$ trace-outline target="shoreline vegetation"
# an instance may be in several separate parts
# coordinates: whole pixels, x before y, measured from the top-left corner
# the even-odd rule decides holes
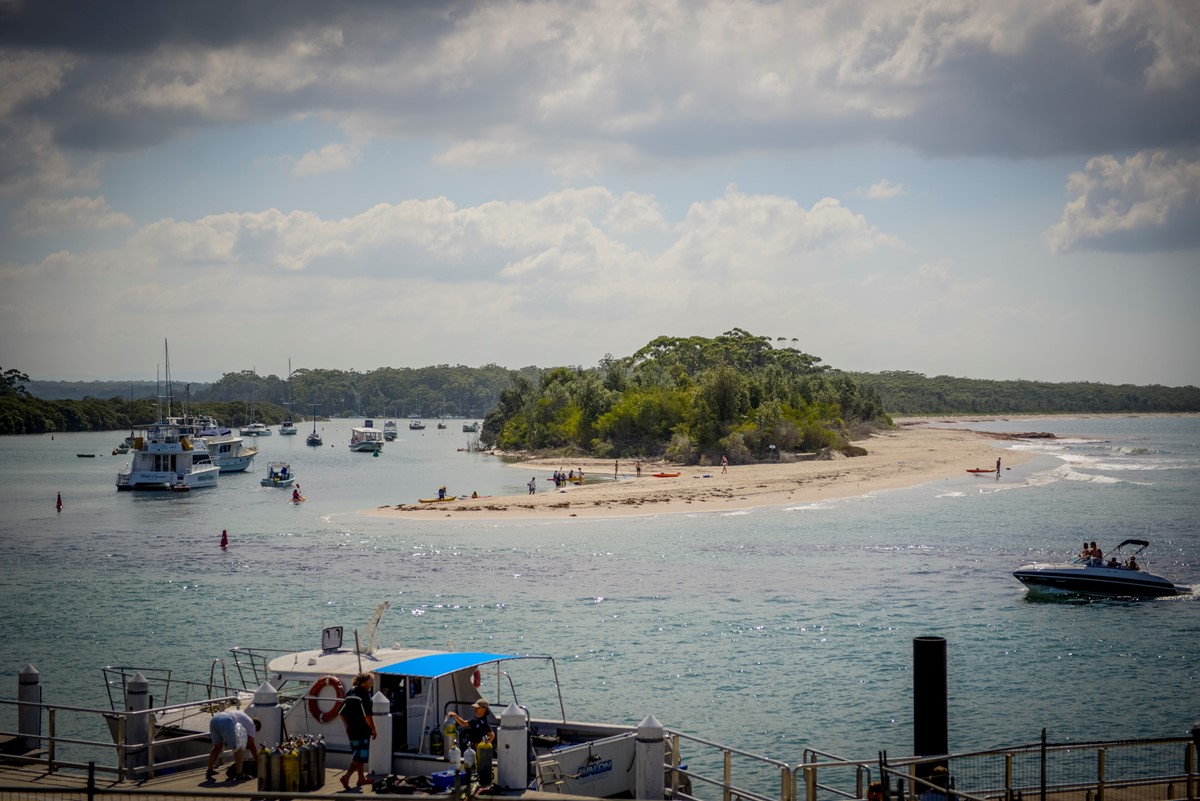
[[[955,423],[959,420],[929,418],[899,420],[894,428],[875,432],[853,443],[867,452],[851,458],[833,451],[828,458],[732,465],[723,474],[721,466],[683,466],[659,460],[643,460],[640,479],[636,476],[635,459],[533,457],[514,462],[510,467],[535,478],[536,494],[470,498],[471,488],[452,488],[448,494],[457,496],[456,501],[422,504],[415,498],[391,503],[366,512],[374,516],[408,520],[587,519],[690,513],[725,513],[862,496],[873,492],[910,487],[950,479],[965,479],[969,468],[994,468],[998,457],[1002,464],[1001,475],[982,474],[975,482],[1007,481],[1008,469],[1031,460],[1029,453],[996,447],[994,441],[1008,439],[1054,438],[1054,434],[1039,431],[1013,435],[937,426],[938,422]],[[551,476],[555,470],[576,470],[583,469],[586,482],[555,489]],[[654,478],[655,472],[679,474],[669,478]]]

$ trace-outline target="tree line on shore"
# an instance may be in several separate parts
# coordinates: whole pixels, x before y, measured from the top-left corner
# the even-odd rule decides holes
[[[890,425],[890,415],[959,415],[1200,412],[1200,388],[1117,385],[1082,382],[995,381],[904,372],[856,373],[832,369],[817,357],[736,328],[717,337],[659,337],[627,357],[606,356],[596,367],[508,368],[439,365],[421,368],[381,368],[368,372],[300,368],[285,376],[259,376],[253,371],[231,372],[214,383],[161,387],[152,382],[36,382],[15,368],[0,372],[0,434],[31,434],[64,431],[122,430],[149,423],[164,414],[164,396],[171,395],[173,411],[212,415],[229,427],[256,420],[273,426],[293,411],[297,420],[309,418],[314,405],[321,417],[483,417],[481,444],[505,450],[551,452],[602,457],[660,456],[682,463],[709,463],[725,455],[734,463],[787,458],[837,449],[854,454],[849,442],[875,427]]]

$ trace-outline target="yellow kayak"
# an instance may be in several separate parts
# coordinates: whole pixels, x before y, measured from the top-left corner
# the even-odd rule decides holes
[[[447,496],[443,498],[419,499],[419,503],[429,503],[448,502],[456,500],[456,496]]]

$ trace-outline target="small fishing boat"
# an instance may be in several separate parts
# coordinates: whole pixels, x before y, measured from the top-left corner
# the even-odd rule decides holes
[[[426,426],[421,420],[417,419],[413,419],[409,421],[408,426],[410,430],[424,430]]]
[[[297,434],[297,429],[291,416],[289,415],[282,423],[279,429],[279,434],[284,436]]]
[[[92,453],[77,453],[77,458],[94,458],[96,454]]]
[[[265,487],[284,488],[290,487],[295,482],[295,476],[289,463],[285,461],[274,461],[269,463],[267,476],[260,480],[260,484]]]
[[[1191,588],[1176,585],[1164,577],[1149,572],[1144,562],[1139,564],[1137,558],[1149,545],[1148,541],[1137,539],[1126,539],[1110,552],[1108,559],[1082,555],[1067,563],[1030,563],[1016,570],[1012,575],[1032,590],[1092,596],[1125,597],[1160,597],[1189,593]]]

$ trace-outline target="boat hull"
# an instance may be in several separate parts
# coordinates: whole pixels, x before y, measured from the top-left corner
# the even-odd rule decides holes
[[[1187,587],[1178,587],[1165,578],[1147,572],[1120,567],[1103,567],[1072,564],[1056,564],[1036,563],[1024,566],[1013,573],[1015,577],[1033,591],[1044,591],[1106,597],[1161,597],[1177,595],[1188,591]]]

